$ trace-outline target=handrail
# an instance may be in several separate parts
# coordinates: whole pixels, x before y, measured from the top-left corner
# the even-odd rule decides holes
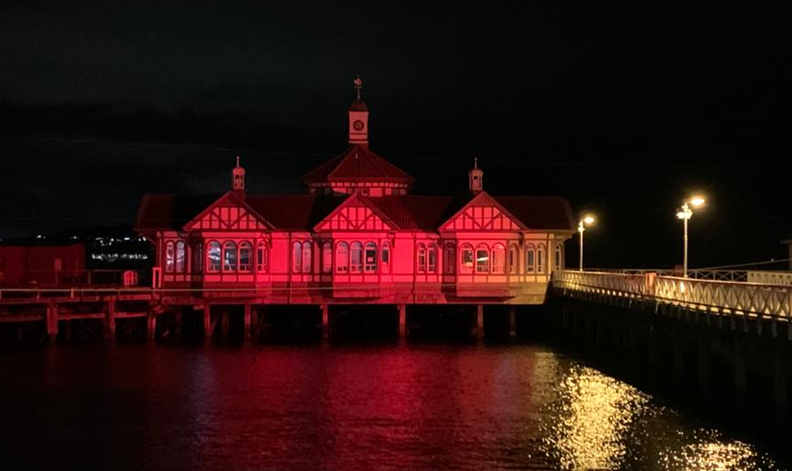
[[[695,310],[725,314],[764,316],[792,319],[792,286],[709,279],[698,279],[658,275],[652,272],[642,273],[583,272],[577,271],[563,270],[554,272],[552,279],[553,287],[620,298],[625,297],[647,299],[661,303],[679,306]]]

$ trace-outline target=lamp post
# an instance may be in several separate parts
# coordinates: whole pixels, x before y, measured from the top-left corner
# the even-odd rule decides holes
[[[701,207],[705,202],[704,197],[696,196],[684,201],[682,206],[676,214],[677,218],[683,220],[683,243],[684,247],[683,252],[683,275],[686,279],[688,276],[688,222],[693,215],[693,211],[691,207]]]
[[[591,225],[595,222],[595,218],[591,215],[586,215],[580,220],[578,224],[579,240],[579,271],[583,272],[583,260],[584,238],[584,232],[586,229],[586,225]]]

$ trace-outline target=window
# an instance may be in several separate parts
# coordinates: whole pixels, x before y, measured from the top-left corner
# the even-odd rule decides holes
[[[508,264],[509,269],[509,273],[516,274],[518,270],[517,265],[518,265],[517,260],[517,252],[518,254],[517,248],[514,244],[510,245]]]
[[[221,268],[221,247],[219,242],[213,241],[207,245],[207,264],[206,264],[208,272],[219,272]]]
[[[491,267],[492,273],[501,274],[505,273],[505,246],[501,244],[495,244],[491,251]]]
[[[263,242],[259,242],[257,246],[256,261],[256,271],[260,273],[266,273],[268,268],[268,252],[266,244]]]
[[[174,260],[175,256],[174,251],[174,242],[169,240],[166,244],[165,255],[165,269],[166,273],[172,273],[174,270]]]
[[[311,273],[312,263],[312,241],[305,241],[302,245],[302,273]]]
[[[427,254],[428,261],[427,272],[430,273],[437,273],[437,245],[431,244],[428,249]]]
[[[202,272],[203,250],[202,244],[199,242],[193,246],[192,251],[192,273],[200,273]]]
[[[526,254],[525,269],[526,273],[531,273],[535,272],[535,249],[533,245],[529,244],[526,248]]]
[[[541,244],[537,246],[536,257],[536,271],[539,273],[544,273],[545,269],[544,262],[546,261],[544,260],[545,254],[544,246],[545,245]]]
[[[460,252],[460,273],[472,273],[473,269],[474,261],[474,256],[472,246],[466,244],[461,247]]]
[[[322,273],[330,273],[332,269],[332,246],[330,242],[324,242],[322,249]]]
[[[237,248],[234,242],[229,241],[225,242],[223,250],[223,272],[235,272],[237,269]]]
[[[345,242],[340,242],[336,248],[336,271],[340,273],[345,273],[349,271],[349,245]]]
[[[365,246],[364,255],[364,271],[367,273],[372,273],[376,272],[377,266],[377,248],[375,242],[367,242]]]
[[[482,244],[476,248],[476,273],[485,273],[489,272],[490,263],[489,252],[487,246]]]
[[[418,244],[417,251],[417,273],[424,273],[426,270],[426,247],[422,244]]]
[[[455,248],[453,244],[449,243],[445,245],[445,254],[444,265],[446,274],[453,274],[455,265],[456,265],[455,260]]]
[[[302,266],[302,243],[298,241],[293,243],[292,258],[292,272],[297,273],[301,272]]]
[[[562,244],[559,243],[555,245],[554,270],[560,270],[562,266]]]
[[[184,273],[186,266],[186,244],[182,241],[178,241],[176,244],[176,252],[175,271],[178,273]]]
[[[239,271],[244,272],[250,272],[252,268],[252,246],[249,242],[245,241],[240,243],[239,248]]]
[[[382,273],[390,273],[390,247],[389,242],[386,241],[382,243],[382,247],[380,252],[381,268]]]
[[[359,242],[352,242],[350,250],[350,273],[358,273],[362,271],[362,244]]]

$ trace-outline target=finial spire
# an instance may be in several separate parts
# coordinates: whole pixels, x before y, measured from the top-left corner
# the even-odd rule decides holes
[[[358,74],[355,79],[353,81],[354,87],[356,91],[356,99],[360,100],[361,98],[361,91],[363,87],[363,83],[361,78]]]
[[[469,189],[474,195],[480,193],[483,189],[483,171],[478,168],[478,158],[474,156],[474,168],[468,172],[469,176]]]
[[[232,171],[232,187],[236,192],[240,192],[244,193],[245,187],[245,170],[240,164],[240,156],[236,156],[236,167]]]
[[[240,156],[237,155],[236,158],[236,167],[240,167]]]
[[[478,158],[476,157],[474,157],[474,169],[478,169],[477,162]]]

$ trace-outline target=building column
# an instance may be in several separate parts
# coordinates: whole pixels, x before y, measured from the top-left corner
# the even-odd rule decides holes
[[[111,300],[107,301],[106,313],[105,328],[105,338],[111,342],[115,341],[116,334],[115,311],[115,300]]]
[[[251,330],[252,310],[252,306],[249,304],[244,304],[244,339],[251,339]]]
[[[212,332],[211,313],[211,307],[208,303],[204,305],[203,319],[204,341],[207,342],[211,339]]]
[[[322,339],[329,339],[330,332],[329,319],[329,304],[321,304],[322,316]]]
[[[509,336],[511,339],[515,339],[517,335],[516,326],[516,306],[509,306]]]
[[[407,326],[406,305],[401,303],[398,307],[398,334],[400,339],[406,339],[407,335]]]
[[[54,301],[50,301],[50,302],[46,310],[45,320],[46,324],[46,330],[49,342],[49,343],[53,344],[57,341],[58,329],[58,310],[57,306]]]

